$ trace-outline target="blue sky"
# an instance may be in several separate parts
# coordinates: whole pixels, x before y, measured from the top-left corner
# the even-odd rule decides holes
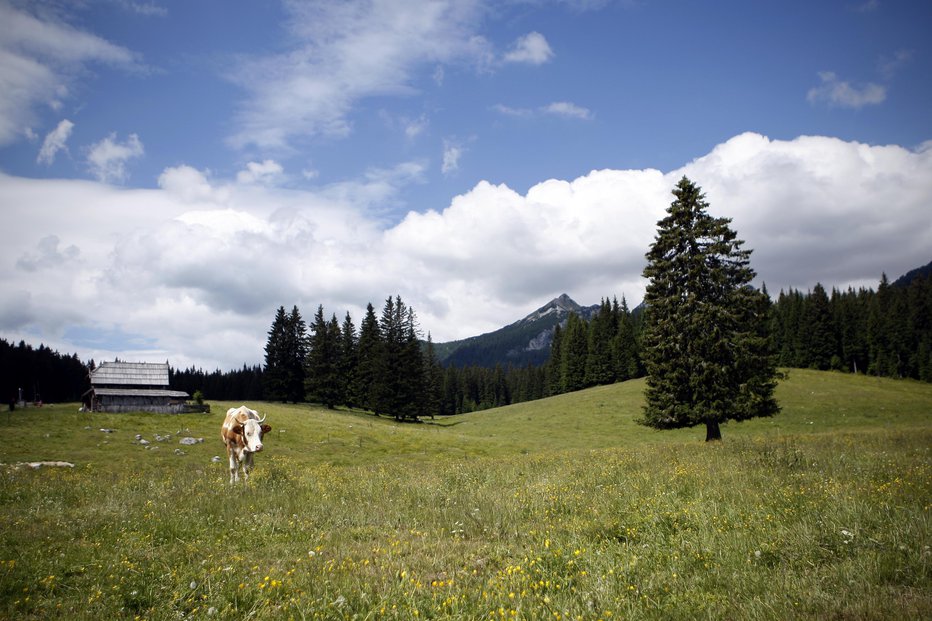
[[[928,213],[932,126],[932,4],[888,1],[788,2],[381,0],[334,2],[108,0],[0,2],[0,217],[16,239],[0,250],[0,283],[8,294],[0,306],[0,335],[48,343],[83,355],[158,358],[225,367],[260,361],[264,334],[278,305],[360,316],[365,303],[401,293],[438,341],[468,336],[507,324],[564,291],[586,304],[610,294],[640,300],[644,254],[677,177],[687,173],[706,189],[714,210],[729,216],[755,253],[754,266],[769,288],[876,284],[882,270],[894,275],[932,260]]]

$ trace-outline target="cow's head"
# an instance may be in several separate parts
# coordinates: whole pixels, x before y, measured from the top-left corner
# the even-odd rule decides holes
[[[267,424],[263,424],[264,418],[257,420],[250,419],[242,423],[237,423],[232,430],[234,433],[242,436],[244,441],[246,451],[255,453],[261,451],[263,447],[262,440],[263,434],[267,433],[271,430],[271,426]]]

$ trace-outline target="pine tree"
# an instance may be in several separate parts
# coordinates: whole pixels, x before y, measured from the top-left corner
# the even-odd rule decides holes
[[[616,310],[617,320],[617,329],[612,341],[612,349],[614,369],[614,374],[616,381],[625,381],[640,376],[639,350],[637,340],[635,323],[627,305],[626,300],[623,295],[621,306]]]
[[[750,250],[742,249],[743,243],[729,226],[730,219],[712,217],[700,188],[684,176],[673,191],[675,199],[658,225],[658,234],[647,255],[648,264],[643,273],[649,281],[645,297],[647,309],[643,354],[647,372],[646,404],[642,423],[659,428],[688,427],[705,424],[707,441],[721,439],[720,422],[772,415],[778,410],[773,394],[775,370],[769,350],[766,304],[762,294],[749,287],[755,274],[749,265]]]
[[[358,339],[351,315],[347,311],[340,331],[342,339],[340,346],[338,371],[342,385],[343,402],[349,407],[354,408],[360,404],[356,401],[355,387],[357,383],[356,378],[358,362]]]
[[[611,384],[615,379],[615,369],[613,364],[612,343],[615,332],[611,305],[607,298],[601,302],[599,311],[590,321],[588,327],[588,349],[586,365],[586,376],[585,383],[589,386]]]
[[[378,363],[381,353],[382,344],[378,321],[373,305],[368,303],[366,314],[361,324],[356,353],[356,370],[353,384],[350,390],[353,402],[360,407],[374,411],[373,388],[378,370]]]
[[[570,313],[567,319],[567,323],[563,335],[561,367],[562,387],[563,392],[572,392],[586,388],[586,364],[588,352],[588,340],[586,323],[575,313]]]
[[[311,328],[310,349],[307,359],[305,388],[309,396],[332,410],[341,400],[341,390],[339,372],[339,352],[341,339],[339,326],[335,313],[329,322],[324,319],[323,305],[320,305],[316,314]]]
[[[804,354],[810,368],[821,370],[828,370],[832,365],[832,359],[836,351],[833,321],[829,299],[822,285],[817,283],[807,298],[804,317],[803,321],[806,327],[807,340],[804,344],[806,354]]]
[[[427,345],[425,353],[426,379],[426,389],[425,414],[432,417],[442,413],[442,408],[441,404],[443,399],[444,381],[444,371],[437,359],[431,334],[428,331],[427,341]]]
[[[295,402],[304,401],[305,395],[305,364],[308,351],[308,344],[306,324],[300,314],[298,307],[295,305],[287,318],[285,331],[286,337],[285,342],[286,390],[288,400]]]
[[[563,352],[563,331],[559,323],[554,328],[551,345],[550,357],[547,364],[546,376],[548,395],[556,395],[564,392],[563,387],[562,364]]]
[[[267,343],[265,348],[264,389],[267,400],[284,402],[288,400],[288,371],[286,361],[287,324],[288,320],[284,307],[280,306],[276,313],[273,323],[268,333]]]
[[[876,293],[873,297],[869,313],[868,322],[869,372],[874,375],[885,376],[895,376],[897,365],[891,341],[890,317],[892,310],[892,298],[893,294],[887,277],[884,273]]]

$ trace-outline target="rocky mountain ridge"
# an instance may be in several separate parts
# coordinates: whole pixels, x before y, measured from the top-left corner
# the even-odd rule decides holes
[[[436,354],[442,364],[450,366],[474,366],[493,367],[497,364],[514,366],[539,365],[545,363],[548,358],[554,330],[558,324],[564,324],[570,313],[575,313],[588,320],[600,305],[582,307],[567,294],[563,293],[518,321],[492,332],[462,340],[434,345]]]

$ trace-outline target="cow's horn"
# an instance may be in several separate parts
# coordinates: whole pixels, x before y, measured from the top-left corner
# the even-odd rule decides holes
[[[257,421],[259,423],[263,423],[266,418],[267,414]]]

